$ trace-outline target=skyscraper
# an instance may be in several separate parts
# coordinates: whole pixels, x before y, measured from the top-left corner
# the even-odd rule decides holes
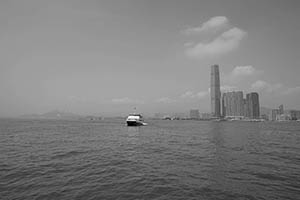
[[[219,68],[219,66],[218,65],[215,65],[211,66],[211,85],[210,89],[211,97],[211,109],[212,117],[220,117],[220,112],[221,108],[220,103],[221,98],[220,85]]]
[[[227,98],[226,93],[224,93],[222,94],[221,105],[221,113],[222,117],[226,117],[227,113],[226,112],[226,102]]]
[[[279,114],[284,114],[284,109],[283,104],[281,104],[278,109],[279,109]]]
[[[278,109],[272,109],[270,113],[269,119],[272,121],[275,121],[278,115],[280,115],[280,110]]]
[[[234,92],[228,92],[223,94],[222,102],[223,114],[225,116],[237,117],[237,116],[241,117],[244,116],[244,109],[243,92],[241,91],[236,91],[238,92],[232,91]]]
[[[246,95],[246,105],[247,113],[246,117],[250,118],[251,119],[258,119],[260,116],[260,110],[259,101],[259,97],[258,93],[254,92],[253,92]]]

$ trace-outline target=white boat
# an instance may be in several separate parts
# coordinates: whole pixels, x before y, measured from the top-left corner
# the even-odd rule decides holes
[[[141,114],[131,114],[127,117],[126,122],[128,126],[140,126],[147,125],[147,123],[145,123]]]

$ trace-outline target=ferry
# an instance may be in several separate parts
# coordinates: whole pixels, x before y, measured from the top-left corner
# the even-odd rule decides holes
[[[148,124],[146,123],[145,123],[141,114],[132,114],[128,115],[128,116],[126,120],[127,126],[143,126]]]

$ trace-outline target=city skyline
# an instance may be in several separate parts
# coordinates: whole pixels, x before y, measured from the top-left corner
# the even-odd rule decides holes
[[[275,0],[255,1],[227,0],[198,1],[190,0],[185,1],[173,0],[154,1],[140,0],[112,1],[105,0],[101,1],[64,1],[13,0],[0,2],[0,111],[0,117],[12,117],[24,114],[41,113],[57,110],[82,114],[112,115],[117,116],[129,114],[136,106],[139,112],[151,115],[157,112],[170,113],[186,112],[191,108],[196,108],[203,112],[210,112],[210,86],[209,65],[220,64],[220,92],[238,91],[258,92],[261,106],[274,108],[281,104],[287,109],[300,109],[300,84],[299,80],[300,68],[298,56],[300,49],[299,34],[300,1],[283,1]]]

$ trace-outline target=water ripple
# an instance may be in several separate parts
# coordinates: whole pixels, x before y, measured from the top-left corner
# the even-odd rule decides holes
[[[149,126],[128,128],[124,124],[123,120],[110,120],[91,123],[84,121],[27,120],[9,120],[1,119],[0,124],[0,195],[2,199],[250,199],[297,199],[300,195],[300,146],[299,123],[256,123],[232,122],[222,123],[191,121],[150,121]]]

